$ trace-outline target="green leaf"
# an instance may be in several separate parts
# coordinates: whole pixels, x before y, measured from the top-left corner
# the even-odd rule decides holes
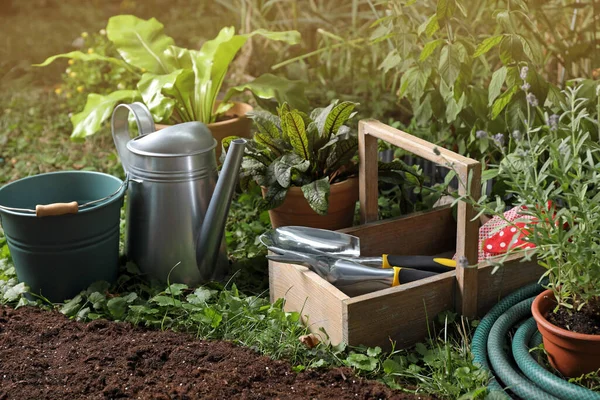
[[[295,152],[306,160],[310,160],[312,149],[309,148],[309,142],[306,133],[305,124],[301,115],[293,109],[291,112],[285,114],[283,118],[287,128],[287,135],[292,146]]]
[[[159,295],[156,296],[152,297],[149,301],[158,305],[162,307],[180,307],[182,302],[169,296]]]
[[[450,18],[454,15],[456,8],[456,0],[438,0],[437,5],[436,12],[437,18],[441,20],[441,19]]]
[[[121,15],[111,17],[108,22],[106,30],[108,39],[112,42],[123,59],[131,65],[151,73],[160,74],[164,74],[172,72],[176,68],[170,61],[169,57],[165,53],[168,47],[174,45],[173,39],[163,33],[164,26],[154,18],[148,20],[144,20],[131,15]]]
[[[383,69],[384,73],[386,73],[390,70],[397,67],[402,62],[402,58],[398,53],[397,49],[393,49],[393,50],[389,52],[385,58],[378,67],[378,69]]]
[[[431,68],[422,69],[417,66],[413,66],[406,71],[402,76],[400,84],[400,88],[399,95],[402,97],[408,94],[410,99],[414,101],[419,101],[423,95],[431,72]]]
[[[331,111],[327,116],[323,129],[322,135],[329,137],[334,134],[338,132],[339,129],[349,118],[356,105],[356,103],[345,101],[333,107]]]
[[[362,354],[357,353],[353,353],[347,357],[346,361],[347,361],[348,365],[359,370],[364,371],[373,371],[377,367],[378,361],[375,359]]]
[[[427,36],[427,37],[431,37],[440,29],[439,20],[438,16],[435,13],[429,20],[425,28],[425,32]]]
[[[165,291],[165,293],[170,294],[174,296],[179,296],[183,291],[188,289],[188,286],[185,284],[177,283],[173,283],[169,285],[169,286]]]
[[[500,58],[503,64],[507,65],[513,62],[526,61],[526,57],[523,50],[523,46],[521,41],[518,35],[509,34],[503,37],[500,44]]]
[[[112,317],[117,320],[121,320],[123,318],[128,307],[127,303],[125,299],[121,297],[114,297],[107,302],[107,307]]]
[[[28,292],[28,290],[25,283],[24,282],[20,282],[20,283],[8,288],[4,294],[3,297],[4,300],[10,302],[17,300],[21,295],[27,292]]]
[[[280,104],[286,102],[293,108],[299,110],[308,110],[309,106],[308,101],[304,93],[305,82],[297,80],[292,81],[282,77],[276,76],[272,74],[264,74],[248,83],[233,87],[228,90],[223,101],[228,101],[233,95],[249,90],[257,100],[269,100],[273,99]],[[276,107],[268,107],[269,110],[274,110]],[[263,102],[262,105],[269,105]]]
[[[199,52],[193,52],[191,57],[196,80],[195,97],[194,101],[196,109],[196,114],[199,120],[206,123],[214,122],[215,117],[212,113],[216,99],[230,65],[237,53],[250,37],[257,35],[273,40],[283,41],[290,44],[299,43],[300,35],[297,31],[272,32],[261,29],[242,35],[235,35],[234,27],[225,27],[219,33],[215,39],[206,41]]]
[[[212,308],[206,308],[203,313],[204,313],[205,318],[206,316],[205,322],[210,323],[211,327],[216,328],[221,324],[223,317],[221,314]]]
[[[500,95],[503,86],[506,79],[507,74],[507,70],[506,66],[502,66],[502,67],[494,72],[488,89],[488,105],[491,106],[496,98]]]
[[[381,354],[382,350],[379,346],[375,346],[377,347],[367,349],[367,355],[370,357],[376,357]]]
[[[460,61],[458,49],[452,44],[449,44],[443,47],[440,56],[439,67],[439,73],[442,78],[450,86],[452,86],[456,80],[460,72],[461,63]]]
[[[444,39],[440,38],[435,40],[434,40],[427,43],[424,47],[420,55],[419,60],[419,61],[423,62],[423,61],[427,60],[440,45],[444,43]]]
[[[494,35],[482,41],[477,47],[474,54],[473,53],[473,58],[476,58],[487,53],[501,42],[504,36],[505,35]]]
[[[281,205],[285,199],[287,192],[288,188],[283,188],[277,184],[271,184],[268,188],[265,194],[264,199],[264,204],[267,209],[272,209],[277,207]]]
[[[210,290],[203,287],[199,287],[191,294],[186,297],[186,299],[189,303],[198,305],[199,304],[205,304],[212,297],[212,293]]]
[[[126,63],[122,60],[117,58],[104,56],[97,53],[84,53],[80,51],[72,51],[72,52],[61,54],[55,55],[48,58],[41,64],[33,64],[33,66],[43,67],[48,65],[57,59],[62,58],[67,58],[86,62],[89,61],[101,61],[108,62],[115,65],[125,68],[130,71],[132,70],[131,66]]]
[[[137,87],[145,104],[149,109],[155,122],[165,122],[170,118],[176,103],[174,99],[164,96],[163,89],[172,91],[179,76],[184,72],[181,68],[165,75],[158,75],[151,73],[147,73],[143,74],[141,80],[138,82]]]
[[[74,316],[81,307],[82,306],[81,301],[82,303],[83,298],[80,293],[74,297],[74,298],[67,302],[60,308],[60,312],[65,315],[70,316]],[[6,298],[6,293],[5,296]]]
[[[504,109],[510,102],[513,97],[518,91],[518,86],[515,85],[503,93],[494,103],[492,107],[491,114],[490,118],[493,119],[497,118]]]
[[[279,159],[275,161],[273,167],[275,176],[280,186],[284,188],[288,188],[291,182],[291,178],[293,170],[301,172],[306,172],[310,166],[310,161],[302,159],[301,157],[295,153],[289,153],[284,155]]]
[[[110,118],[113,110],[118,103],[131,103],[140,99],[139,91],[134,90],[118,90],[107,95],[89,94],[87,100],[84,110],[79,113],[75,114],[70,118],[74,128],[71,139],[81,139],[94,134],[101,128],[103,123]]]
[[[402,371],[402,367],[399,363],[392,359],[386,359],[383,363],[384,372],[389,375],[400,372]]]
[[[324,178],[317,180],[305,185],[301,188],[305,198],[313,210],[320,215],[326,215],[328,210],[329,203],[328,200],[330,192],[330,188],[329,177],[324,177]]]
[[[358,149],[358,137],[354,135],[347,138],[338,140],[329,151],[326,161],[326,172],[330,173],[334,172],[343,166],[349,163],[356,154]]]

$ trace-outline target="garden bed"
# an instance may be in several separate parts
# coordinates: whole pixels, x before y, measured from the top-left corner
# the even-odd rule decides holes
[[[135,328],[128,324],[97,320],[87,324],[69,320],[61,314],[30,307],[15,309],[3,307],[0,311],[0,399],[50,399],[83,397],[90,399],[141,398],[146,399],[235,398],[253,399],[268,398],[401,399],[421,399],[430,397],[415,396],[392,390],[379,383],[354,376],[349,369],[339,368],[295,373],[288,363],[261,356],[250,349],[236,346],[228,342],[195,340],[191,335],[167,331],[157,331]]]

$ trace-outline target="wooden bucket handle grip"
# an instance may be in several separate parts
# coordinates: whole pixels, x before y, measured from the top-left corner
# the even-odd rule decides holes
[[[378,152],[377,139],[383,140],[404,150],[444,167],[454,169],[458,175],[460,195],[469,194],[474,198],[479,199],[481,192],[481,164],[477,161],[441,147],[378,121],[370,119],[360,121],[358,130],[360,163],[359,170],[359,194],[361,223],[376,221],[378,217]],[[472,207],[462,201],[457,204],[457,230],[456,257],[466,256],[472,266],[478,261],[479,220],[472,220],[476,214]],[[477,268],[456,268],[456,274],[458,287],[457,308],[463,315],[471,317],[477,313]]]
[[[56,203],[45,205],[36,205],[36,217],[56,216],[70,214],[76,214],[78,211],[78,203],[75,201],[67,203]]]

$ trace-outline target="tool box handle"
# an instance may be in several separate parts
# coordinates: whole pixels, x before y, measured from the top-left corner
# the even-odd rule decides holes
[[[378,152],[377,139],[383,140],[415,155],[423,158],[445,168],[453,168],[457,173],[459,184],[458,190],[460,195],[469,194],[475,198],[479,198],[481,193],[481,164],[477,161],[446,149],[373,119],[360,121],[358,130],[360,163],[359,170],[359,194],[361,223],[376,221],[378,217]],[[477,214],[471,206],[463,202],[459,202],[457,213],[456,257],[466,256],[472,266],[476,266],[478,255],[478,242],[479,220],[472,220]],[[456,267],[457,286],[456,307],[464,316],[473,317],[477,314],[478,283],[476,267],[464,268]]]

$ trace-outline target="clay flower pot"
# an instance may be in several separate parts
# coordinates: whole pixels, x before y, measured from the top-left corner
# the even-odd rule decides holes
[[[246,113],[253,110],[252,106],[246,103],[234,102],[234,106],[227,111],[224,115],[231,118],[213,123],[207,125],[214,137],[218,143],[216,149],[216,157],[218,161],[221,153],[221,140],[226,137],[231,136],[237,136],[247,138],[251,138],[251,130],[252,122],[246,115]],[[157,130],[163,129],[170,125],[155,124]],[[215,102],[215,108],[219,106],[220,101]]]
[[[600,367],[600,335],[581,334],[563,329],[552,324],[545,317],[557,303],[551,290],[546,290],[536,297],[532,305],[532,310],[533,316],[543,337],[543,342],[551,365],[567,377],[577,377],[583,374],[598,370]]]
[[[282,205],[269,211],[270,220],[273,227],[297,225],[334,230],[352,226],[355,210],[355,205],[358,198],[358,178],[354,177],[338,183],[331,185],[329,200],[328,215],[319,215],[310,207],[300,187],[291,187],[288,191],[285,199]],[[266,193],[266,188],[262,187],[263,197]]]

